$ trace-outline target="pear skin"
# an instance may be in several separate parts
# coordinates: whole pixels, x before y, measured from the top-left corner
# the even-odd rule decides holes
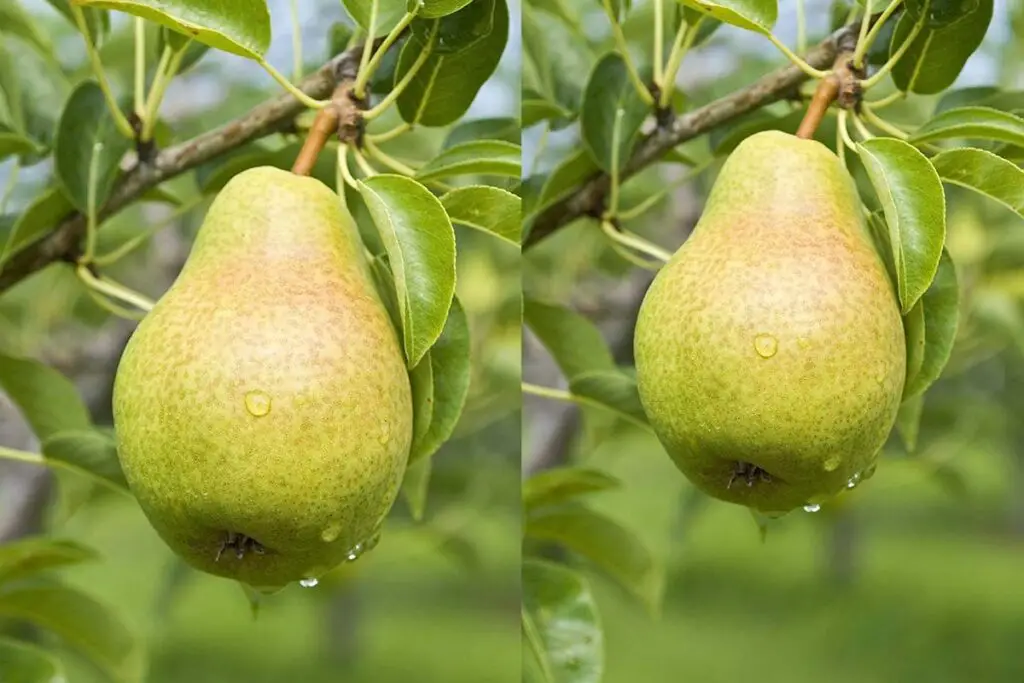
[[[262,166],[236,175],[213,202],[180,276],[133,333],[115,376],[113,411],[120,460],[130,486],[147,518],[166,543],[195,568],[256,586],[277,586],[322,574],[373,545],[398,492],[408,459],[412,429],[411,387],[398,338],[369,275],[355,225],[336,194],[317,180]]]
[[[693,233],[653,280],[639,313],[634,340],[638,384],[642,404],[654,430],[676,465],[697,487],[711,496],[773,514],[829,499],[873,464],[895,421],[905,381],[905,337],[896,293],[866,229],[854,182],[835,155],[821,143],[770,130],[744,139],[724,164]]]

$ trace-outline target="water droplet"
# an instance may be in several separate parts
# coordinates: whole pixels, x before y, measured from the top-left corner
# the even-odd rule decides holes
[[[777,339],[769,334],[758,334],[754,340],[754,346],[757,353],[764,358],[771,358],[776,354],[778,345]]]
[[[261,417],[267,415],[271,409],[271,397],[264,392],[259,390],[255,390],[245,393],[245,405],[248,412],[255,417]]]
[[[821,508],[820,504],[813,503],[809,503],[803,507],[804,511],[811,513],[818,512]]]
[[[850,479],[847,483],[847,488],[852,489],[857,486],[861,479],[861,473],[855,473]]]
[[[356,560],[362,555],[364,551],[364,547],[363,543],[359,543],[347,552],[347,560],[351,562]]]
[[[333,523],[326,527],[321,534],[321,538],[325,543],[330,543],[336,540],[340,535],[342,528],[341,523]]]
[[[310,588],[314,587],[318,585],[318,579],[310,577],[309,578],[305,578],[299,581],[300,585],[305,588]]]
[[[839,455],[835,455],[828,458],[824,463],[824,469],[828,472],[832,472],[836,470],[841,463],[841,458]]]

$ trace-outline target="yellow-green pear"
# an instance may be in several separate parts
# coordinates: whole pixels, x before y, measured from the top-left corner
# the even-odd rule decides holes
[[[180,276],[133,333],[121,360],[114,384],[114,420],[121,465],[143,511],[164,541],[195,568],[256,586],[274,586],[317,577],[373,545],[400,486],[408,458],[413,424],[410,384],[398,338],[372,282],[353,220],[333,192],[317,180],[262,166],[236,175],[213,202]]]
[[[724,163],[693,233],[655,278],[642,304],[635,331],[636,369],[641,402],[657,436],[678,467],[700,489],[714,497],[772,514],[818,504],[851,485],[871,466],[894,424],[905,380],[905,336],[894,288],[866,229],[855,185],[839,159],[821,143],[770,130],[746,138]]]

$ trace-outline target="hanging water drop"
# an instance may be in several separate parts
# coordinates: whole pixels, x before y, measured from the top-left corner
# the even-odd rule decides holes
[[[821,508],[820,504],[813,503],[809,503],[803,507],[804,511],[811,513],[818,512]]]
[[[310,588],[318,586],[318,579],[311,577],[300,580],[299,583],[303,588]]]
[[[851,477],[847,483],[847,488],[852,489],[857,486],[861,479],[861,474],[858,472]]]

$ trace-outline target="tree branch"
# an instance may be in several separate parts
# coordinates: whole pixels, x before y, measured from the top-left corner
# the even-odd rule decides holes
[[[251,141],[285,129],[306,107],[287,92],[256,107],[241,118],[162,151],[151,163],[141,163],[122,177],[108,200],[98,213],[100,220],[113,215],[159,184]],[[22,279],[54,262],[73,260],[86,226],[85,216],[75,211],[63,219],[55,229],[16,254],[6,265],[0,275],[0,292],[4,292]],[[335,57],[297,85],[302,91],[314,98],[329,97],[339,81],[355,79],[363,47],[358,45]]]
[[[698,109],[676,117],[658,128],[639,143],[633,155],[620,174],[620,180],[624,180],[659,160],[673,148],[737,117],[779,100],[790,94],[809,77],[796,66],[790,65],[772,72],[749,86],[712,102]],[[591,178],[573,194],[542,211],[534,220],[523,248],[529,248],[577,218],[587,215],[600,215],[610,186],[609,177],[603,173]],[[859,21],[840,29],[810,50],[804,57],[811,66],[821,69],[829,68],[840,51],[856,41],[860,26]]]

